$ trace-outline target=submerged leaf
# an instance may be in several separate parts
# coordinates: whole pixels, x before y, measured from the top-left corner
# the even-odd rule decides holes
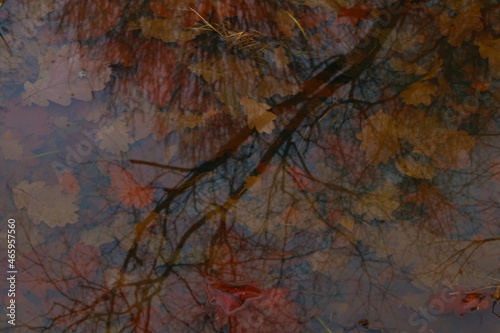
[[[43,221],[48,225],[52,227],[63,226],[68,224],[77,222],[78,218],[76,212],[78,208],[75,204],[76,194],[62,194],[63,188],[59,185],[47,185],[42,181],[37,181],[30,183],[24,180],[13,189],[15,205],[19,208],[25,208],[29,217],[33,223],[38,224]]]
[[[39,59],[40,71],[38,80],[34,82],[26,81],[24,85],[24,91],[22,95],[23,103],[29,105],[33,103],[43,106],[48,106],[50,101],[66,106],[70,104],[72,98],[87,101],[92,100],[92,92],[104,89],[106,82],[110,80],[110,70],[107,65],[103,61],[91,60],[85,58],[85,52],[76,44],[65,45],[58,49],[50,49],[44,56]]]

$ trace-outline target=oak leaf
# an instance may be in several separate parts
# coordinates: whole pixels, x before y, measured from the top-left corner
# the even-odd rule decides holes
[[[63,194],[63,188],[59,185],[47,185],[42,181],[37,181],[30,183],[24,180],[13,189],[14,199],[16,206],[21,209],[25,208],[28,216],[33,223],[38,224],[43,221],[48,225],[52,227],[56,227],[77,222],[78,218],[76,212],[78,208],[75,204],[76,198],[76,194]]]
[[[60,48],[50,48],[45,55],[41,56],[39,60],[40,70],[38,80],[34,82],[26,81],[24,85],[24,91],[22,95],[23,103],[30,105],[33,103],[43,106],[48,106],[50,101],[66,106],[70,104],[72,98],[87,101],[92,100],[92,92],[104,89],[106,82],[110,80],[110,70],[107,65],[103,61],[87,59],[85,56],[85,51],[76,44],[65,44]]]
[[[250,129],[254,128],[260,133],[266,133],[271,134],[275,126],[272,120],[276,119],[276,115],[274,113],[267,111],[272,107],[266,104],[257,102],[251,99],[243,96],[240,100],[240,104],[242,105],[247,116],[247,122]]]
[[[129,134],[129,129],[127,125],[123,119],[118,118],[113,121],[112,125],[108,126],[103,126],[96,134],[96,140],[99,141],[99,148],[110,152],[114,154],[118,154],[129,150],[129,144],[133,143],[134,141],[133,137]]]

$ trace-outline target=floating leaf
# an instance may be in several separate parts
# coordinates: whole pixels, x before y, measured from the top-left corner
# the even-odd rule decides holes
[[[124,120],[122,119],[117,119],[109,126],[104,126],[97,132],[96,136],[96,140],[100,141],[99,144],[100,149],[106,150],[114,154],[118,154],[129,150],[129,145],[135,141],[129,133],[129,129]]]
[[[85,59],[85,52],[76,44],[65,45],[57,49],[49,49],[46,55],[39,59],[40,71],[38,80],[33,83],[29,81],[25,82],[22,96],[24,104],[30,105],[33,103],[43,106],[48,106],[50,101],[66,106],[70,104],[72,98],[87,101],[92,100],[92,92],[104,89],[106,82],[110,80],[110,70],[107,65],[103,61]]]
[[[245,112],[247,116],[247,120],[249,128],[254,128],[260,133],[266,133],[270,134],[275,127],[273,120],[276,119],[276,115],[274,113],[267,111],[272,107],[264,103],[260,103],[246,97],[242,97],[240,100],[240,104],[244,107]]]

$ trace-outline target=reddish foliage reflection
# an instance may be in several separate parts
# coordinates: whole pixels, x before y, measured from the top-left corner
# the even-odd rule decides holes
[[[256,283],[242,284],[232,284],[221,281],[214,281],[207,278],[205,289],[207,293],[209,303],[215,306],[215,324],[218,329],[222,329],[226,325],[230,333],[256,332],[299,332],[298,318],[293,313],[296,307],[295,303],[289,301],[284,297],[288,294],[288,290],[284,288],[278,288],[260,289]]]

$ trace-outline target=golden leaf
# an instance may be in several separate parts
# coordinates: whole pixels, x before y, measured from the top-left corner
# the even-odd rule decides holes
[[[250,129],[254,128],[260,133],[266,133],[270,134],[275,127],[273,121],[277,116],[268,110],[272,107],[264,103],[260,103],[246,97],[242,97],[240,100],[240,103],[243,107],[247,116],[247,122]]]

